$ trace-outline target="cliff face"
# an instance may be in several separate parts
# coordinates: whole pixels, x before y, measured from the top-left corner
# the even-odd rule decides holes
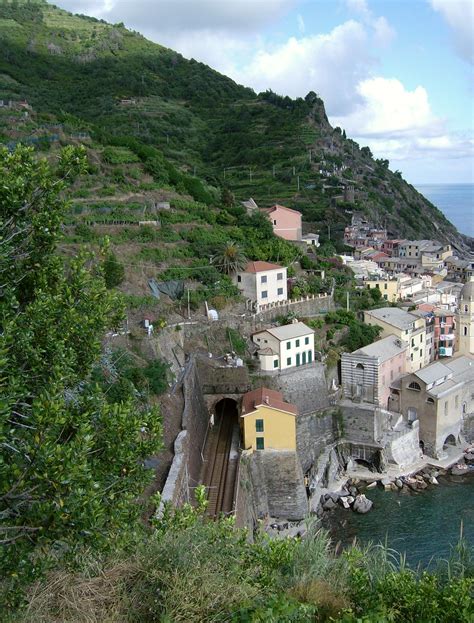
[[[253,197],[263,205],[279,202],[301,210],[305,220],[325,234],[327,222],[332,224],[332,240],[340,238],[353,210],[362,211],[374,222],[386,226],[394,235],[406,237],[431,237],[461,245],[462,237],[440,212],[395,172],[390,171],[388,160],[374,160],[368,148],[359,146],[340,129],[330,127],[322,100],[314,92],[295,100],[268,92],[257,94],[194,60],[187,60],[174,51],[148,41],[138,33],[128,31],[122,24],[111,25],[93,18],[72,15],[43,1],[34,2],[0,3],[0,99],[26,99],[48,125],[66,121],[88,129],[96,141],[105,145],[115,137],[131,137],[161,150],[167,159],[181,170],[191,172],[212,186],[228,188],[238,199]],[[22,137],[19,128],[0,124],[0,141],[5,143]]]

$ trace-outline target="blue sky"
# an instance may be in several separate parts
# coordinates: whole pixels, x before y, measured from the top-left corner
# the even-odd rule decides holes
[[[205,63],[257,91],[268,89],[295,97],[313,90],[322,96],[331,122],[346,129],[347,134],[363,145],[369,145],[376,156],[390,158],[391,168],[400,170],[410,183],[438,183],[474,182],[473,155],[473,79],[474,48],[473,37],[474,3],[469,0],[56,0],[56,4],[74,12],[86,13],[114,22],[122,22],[151,39]]]

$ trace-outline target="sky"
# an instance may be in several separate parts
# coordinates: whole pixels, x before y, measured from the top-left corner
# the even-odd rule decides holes
[[[279,94],[300,97],[313,90],[323,98],[329,119],[333,126],[339,126],[362,146],[368,145],[376,157],[389,158],[392,170],[398,169],[410,183],[474,183],[473,137],[474,117],[474,2],[470,0],[54,0],[57,5],[75,13],[92,15],[114,23],[121,22],[152,40],[180,52],[183,56],[201,61],[257,92],[271,89]]]

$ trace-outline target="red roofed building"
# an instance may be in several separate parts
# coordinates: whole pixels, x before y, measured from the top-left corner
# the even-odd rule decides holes
[[[267,262],[261,261],[249,262],[244,271],[239,272],[234,276],[233,280],[243,295],[247,300],[248,306],[258,312],[262,306],[287,301],[287,268]]]
[[[301,241],[302,237],[302,217],[301,212],[276,204],[270,208],[262,209],[262,212],[266,213],[272,224],[273,230],[276,235],[287,240]]]

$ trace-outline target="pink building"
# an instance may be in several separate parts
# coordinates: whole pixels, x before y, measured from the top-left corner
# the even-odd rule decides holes
[[[352,353],[343,353],[341,359],[341,369],[343,393],[345,398],[358,402],[365,402],[377,405],[385,409],[390,409],[390,385],[406,373],[407,351],[408,343],[400,340],[394,334],[389,336],[357,350]]]
[[[302,217],[301,212],[276,204],[270,208],[261,210],[267,214],[272,224],[274,233],[278,236],[287,240],[295,240],[300,241],[302,238]]]
[[[402,240],[397,239],[389,240],[387,239],[382,242],[381,250],[389,256],[394,257],[398,256],[398,246]]]

